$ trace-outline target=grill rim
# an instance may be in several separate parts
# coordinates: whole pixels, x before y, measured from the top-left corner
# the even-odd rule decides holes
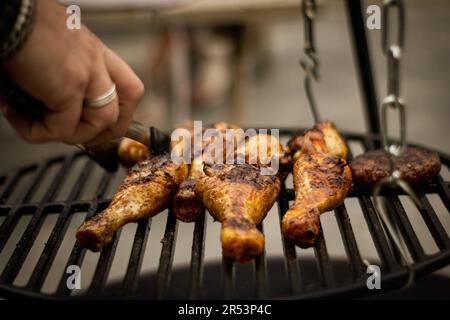
[[[319,273],[326,286],[320,290],[306,291],[301,282],[301,274],[297,261],[294,245],[282,237],[282,242],[286,271],[291,295],[281,297],[277,299],[296,299],[332,297],[338,295],[342,297],[350,297],[359,294],[369,295],[363,275],[365,274],[356,240],[347,239],[348,234],[354,237],[354,232],[341,232],[351,224],[344,204],[333,211],[340,231],[347,259],[352,267],[352,282],[334,287],[333,272],[330,265],[325,243],[321,235],[314,251],[319,264]],[[440,174],[435,182],[418,189],[422,200],[426,200],[426,212],[419,211],[428,229],[440,251],[432,255],[418,253],[419,261],[414,264],[413,268],[419,278],[449,264],[450,260],[450,250],[448,236],[425,195],[430,192],[437,194],[449,212],[449,183]],[[46,277],[39,277],[31,284],[37,264],[27,285],[21,288],[0,282],[0,294],[6,298],[68,299],[96,299],[100,298],[113,259],[119,233],[112,245],[103,250],[91,284],[87,294],[80,296],[69,296],[70,291],[64,287],[66,277],[64,272],[55,294],[49,294],[28,290],[35,289],[36,283],[44,282]],[[389,249],[388,240],[384,234],[379,231],[380,223],[373,213],[373,205],[366,191],[352,187],[348,197],[358,197],[369,230],[383,266],[389,271],[383,275],[382,282],[383,289],[396,289],[406,282],[408,272],[405,267],[400,267]],[[60,213],[67,211],[67,217],[77,208],[84,207],[87,212],[86,219],[97,212],[108,203],[109,199],[103,199],[106,190],[112,179],[110,174],[104,173],[94,200],[79,200],[77,191],[72,189],[68,200],[53,202],[54,192],[47,192],[44,197],[48,202],[17,204],[0,204],[0,209],[6,213],[0,230],[5,229],[4,225],[10,215],[21,217],[18,213],[26,208],[35,212],[47,210],[51,206],[64,206]],[[190,290],[188,298],[204,298],[201,294],[206,218],[203,213],[203,228],[199,222],[195,222],[194,230],[203,229],[203,234],[194,246],[197,232],[194,232],[193,248],[191,253],[190,282],[199,284]],[[82,154],[76,153],[68,156],[59,156],[21,168],[9,175],[2,175],[3,182],[0,186],[0,194],[4,195],[19,176],[27,171],[36,171],[35,176],[45,171],[52,163],[60,161],[72,163]],[[126,274],[123,281],[128,284],[128,288],[124,293],[123,298],[133,298],[136,290],[141,265],[151,219],[145,219],[138,222],[137,229],[141,228],[145,234],[141,247],[137,246],[137,264],[134,276],[128,275],[133,255],[131,253]],[[261,256],[254,260],[255,298],[267,298],[266,256]],[[167,257],[161,260],[168,262],[164,268],[160,266],[158,270],[157,298],[164,298],[166,286],[170,283],[171,263],[176,242],[170,243],[171,251]],[[223,257],[224,283],[225,298],[233,298],[234,278],[234,263]],[[352,140],[360,141],[365,150],[372,150],[378,141],[380,136],[343,132],[343,136],[347,143]],[[293,198],[293,189],[286,189],[284,185],[277,201],[280,219]],[[401,216],[405,212],[398,198],[399,193],[395,195],[394,203],[397,208],[395,215],[400,217],[403,227],[403,233],[416,236],[410,225],[407,216]],[[81,265],[86,251],[75,244],[67,263]],[[177,221],[170,209],[165,231],[176,240]],[[450,156],[429,148],[424,148],[438,153],[443,164],[449,168]],[[285,128],[280,130],[280,135],[289,135],[303,130]],[[415,250],[420,243],[413,237],[408,246]],[[33,192],[29,190],[22,200],[31,198]],[[53,254],[52,263],[59,247],[49,251]],[[355,250],[347,248],[347,240],[351,247],[357,246]],[[69,219],[65,219],[62,224],[67,226]],[[44,269],[51,269],[51,265],[44,265]],[[174,224],[174,230],[166,230]],[[88,160],[83,171],[90,165]],[[11,235],[7,233],[5,243]],[[23,252],[19,252],[21,256],[28,256]],[[415,144],[408,144],[412,146],[425,147]],[[39,233],[40,227],[33,231]],[[136,248],[134,240],[132,250]],[[3,280],[6,268],[2,272]],[[135,239],[139,238],[136,230]],[[197,262],[193,264],[195,255]],[[345,210],[346,216],[341,216]]]

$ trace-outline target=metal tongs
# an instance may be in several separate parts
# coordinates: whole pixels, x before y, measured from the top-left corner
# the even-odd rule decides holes
[[[138,122],[132,120],[124,136],[139,142],[147,146],[153,155],[161,154],[170,150],[170,146],[171,140],[169,135],[155,127],[146,127]],[[75,145],[87,154],[92,159],[109,172],[116,172],[120,162],[118,156],[118,139],[93,146],[87,147],[80,145]]]
[[[33,119],[39,119],[45,113],[45,106],[39,101],[35,99],[15,85],[13,81],[0,69],[0,86],[2,97],[7,103],[17,111]],[[153,154],[160,154],[169,151],[171,141],[170,136],[155,127],[146,127],[136,121],[132,121],[124,136],[139,142],[147,146]],[[117,170],[119,165],[118,150],[119,141],[115,140],[89,147],[81,145],[74,145],[84,152],[92,159],[109,172],[113,172]]]

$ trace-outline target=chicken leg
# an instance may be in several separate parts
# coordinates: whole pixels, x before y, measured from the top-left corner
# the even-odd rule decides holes
[[[351,171],[345,160],[347,153],[347,146],[332,122],[320,122],[303,135],[293,137],[287,145],[293,155],[294,163],[293,172],[295,199],[294,203],[282,218],[282,230],[285,236],[292,240],[301,248],[313,246],[320,230],[320,214],[333,209],[342,204],[352,183]]]
[[[81,246],[89,249],[93,251],[98,251],[112,240],[114,233],[124,224],[144,218],[152,217],[167,207],[170,202],[172,196],[177,190],[179,184],[186,178],[188,170],[187,165],[183,163],[177,164],[171,160],[169,154],[163,154],[141,162],[129,169],[128,174],[124,180],[119,186],[109,206],[102,212],[83,223],[77,231],[76,236]]]
[[[219,164],[205,165],[204,170],[205,174],[198,182],[195,189],[195,193],[202,201],[213,217],[222,223],[221,234],[221,239],[223,254],[239,262],[245,262],[260,254],[264,247],[264,236],[256,227],[264,218],[276,199],[280,189],[280,179],[275,175],[262,175],[258,166],[247,164],[239,164],[233,165]]]
[[[351,173],[350,169],[344,160],[339,157],[320,152],[310,153],[302,153],[296,161],[293,170],[295,199],[294,203],[285,214],[282,220],[282,230],[285,236],[292,240],[299,247],[306,248],[314,245],[315,241],[320,230],[320,214],[330,210],[342,204],[351,185]]]
[[[203,158],[202,154],[192,156],[194,157],[189,169],[189,173],[187,178],[180,186],[173,199],[172,203],[175,214],[178,219],[184,222],[191,222],[195,221],[204,208],[203,204],[195,195],[195,188],[198,181],[204,174],[203,169]],[[202,152],[209,146],[214,143],[216,138],[221,138],[225,139],[226,130],[230,130],[230,132],[239,129],[236,125],[230,124],[223,122],[217,122],[203,129],[205,130],[210,128],[218,130],[222,136],[217,137],[211,136],[209,138],[202,141]],[[224,159],[226,159],[226,152],[234,152],[234,150],[225,150],[225,144],[223,144],[224,148]],[[239,135],[235,135],[236,145],[239,143],[238,139]]]

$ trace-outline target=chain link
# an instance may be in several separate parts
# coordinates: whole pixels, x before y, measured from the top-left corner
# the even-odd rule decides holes
[[[312,86],[312,81],[317,81],[319,77],[318,72],[319,64],[316,52],[314,34],[314,20],[316,16],[316,4],[315,0],[303,0],[301,6],[304,25],[304,42],[303,49],[306,59],[304,58],[300,60],[300,64],[304,71],[304,89],[306,93],[311,112],[315,123],[319,122],[320,118],[318,113],[317,106],[314,96]]]
[[[384,0],[383,4],[382,15],[382,19],[384,26],[382,30],[382,46],[384,54],[389,54],[390,49],[394,46],[398,47],[402,50],[404,43],[405,23],[404,6],[402,0]],[[395,8],[397,11],[397,36],[395,42],[390,42],[390,14]]]
[[[404,42],[404,37],[405,29],[404,6],[402,0],[385,0],[383,4],[382,17],[384,25],[382,32],[382,49],[387,58],[387,72],[388,76],[387,95],[382,103],[381,110],[381,130],[383,146],[386,152],[393,156],[398,156],[402,154],[406,145],[406,133],[405,106],[403,101],[400,97],[400,63]],[[398,145],[388,145],[388,109],[393,109],[399,111],[399,139],[400,141]],[[397,11],[396,21],[397,25],[397,31],[394,37],[391,32],[390,13],[395,10]]]
[[[404,43],[405,23],[404,6],[402,0],[385,0],[383,3],[382,18],[384,25],[382,32],[382,49],[387,59],[387,76],[388,80],[387,89],[387,96],[383,99],[381,107],[381,130],[382,144],[385,151],[389,156],[390,164],[390,175],[378,181],[371,192],[374,199],[374,207],[382,223],[385,230],[389,235],[409,271],[409,277],[406,286],[412,285],[414,278],[414,272],[412,266],[413,261],[409,258],[408,251],[403,240],[399,235],[399,231],[397,225],[392,224],[390,220],[381,209],[379,198],[382,189],[386,187],[402,189],[413,201],[420,210],[421,204],[417,196],[411,186],[402,179],[400,171],[396,170],[394,166],[394,159],[402,155],[407,145],[406,140],[406,109],[403,100],[400,96],[400,63]],[[389,144],[388,135],[388,113],[389,109],[396,110],[398,113],[399,144]],[[390,13],[397,9],[397,29],[395,37],[391,37]]]

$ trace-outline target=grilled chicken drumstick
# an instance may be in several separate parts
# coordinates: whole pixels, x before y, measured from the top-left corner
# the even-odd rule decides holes
[[[195,189],[195,193],[201,200],[213,217],[222,223],[221,236],[222,249],[224,255],[239,262],[245,262],[262,253],[264,246],[264,236],[256,227],[263,220],[277,198],[280,190],[280,175],[275,172],[263,175],[262,166],[269,170],[270,161],[275,161],[274,157],[283,157],[283,150],[277,138],[266,135],[256,135],[247,139],[236,152],[241,153],[246,162],[254,160],[255,164],[222,164],[204,165],[204,171],[205,175],[200,178]],[[261,158],[265,154],[267,159]]]
[[[292,155],[294,161],[299,157],[302,152],[304,153],[323,152],[345,159],[347,158],[347,148],[334,123],[329,121],[318,122],[312,129],[303,134],[294,135],[287,143],[288,149],[288,153]]]
[[[119,186],[109,206],[102,212],[83,223],[78,230],[76,234],[77,239],[82,246],[93,251],[98,251],[112,240],[114,233],[124,224],[144,218],[152,217],[167,207],[170,202],[172,196],[177,189],[179,184],[186,178],[188,171],[187,165],[183,163],[177,164],[172,161],[169,154],[164,154],[146,160],[141,162],[129,169],[127,176]]]
[[[118,153],[119,159],[122,165],[126,167],[131,167],[137,163],[144,160],[150,156],[150,151],[148,147],[141,143],[137,141],[124,137],[120,142],[118,148]]]
[[[312,130],[308,131],[302,136],[294,137],[289,143],[289,149],[293,152],[294,164],[293,173],[295,197],[294,203],[282,218],[282,230],[285,236],[292,240],[298,246],[304,248],[313,246],[320,230],[320,214],[330,210],[342,204],[351,185],[352,179],[351,172],[345,160],[347,152],[346,145],[332,122],[320,122]]]
[[[195,192],[212,215],[222,223],[221,239],[223,254],[239,262],[245,262],[262,253],[264,246],[264,236],[256,227],[264,218],[276,199],[280,189],[280,179],[275,175],[261,175],[259,166],[247,164],[239,164],[233,165],[219,164],[205,165],[204,169],[205,175],[197,183]]]
[[[189,167],[189,171],[187,179],[182,182],[177,192],[174,197],[172,202],[173,208],[175,214],[178,219],[184,222],[191,222],[195,221],[204,208],[202,203],[195,195],[194,191],[197,183],[200,178],[204,175],[203,170],[203,162],[201,157],[196,157],[194,159]]]
[[[201,154],[199,155],[193,155],[193,159],[189,169],[189,173],[187,178],[180,186],[173,199],[173,209],[176,216],[179,220],[186,222],[194,222],[204,208],[203,204],[196,196],[194,190],[199,179],[204,175],[203,168],[203,159]],[[212,128],[217,129],[225,138],[225,133],[227,129],[231,130],[238,129],[237,126],[223,122],[217,122],[205,129]],[[216,137],[211,137],[203,141],[202,142],[202,151],[210,145],[213,144]],[[224,150],[224,158],[225,156],[225,152],[228,150]]]

